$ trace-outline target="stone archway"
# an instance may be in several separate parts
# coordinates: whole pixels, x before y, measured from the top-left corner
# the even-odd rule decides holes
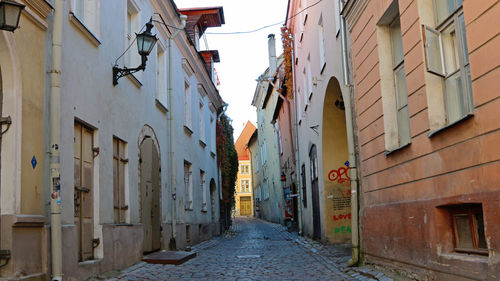
[[[139,149],[139,168],[140,182],[139,186],[140,210],[140,217],[143,228],[143,252],[146,253],[158,250],[161,248],[161,171],[160,151],[156,137],[151,127],[145,125],[141,131]]]
[[[350,210],[350,186],[348,154],[347,134],[346,127],[345,111],[342,94],[338,80],[333,76],[329,82],[325,96],[323,108],[322,145],[322,157],[324,196],[324,222],[326,238],[333,243],[343,243],[350,242],[351,237]]]

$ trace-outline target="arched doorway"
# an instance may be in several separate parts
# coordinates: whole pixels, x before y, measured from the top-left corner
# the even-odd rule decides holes
[[[161,220],[160,205],[161,184],[160,175],[160,160],[158,151],[152,138],[146,135],[140,146],[140,157],[139,161],[140,165],[140,208],[141,221],[143,225],[144,236],[143,243],[143,252],[147,253],[160,249],[160,238],[161,240],[160,225]]]
[[[333,243],[342,243],[349,242],[351,237],[350,210],[350,186],[348,153],[345,111],[342,94],[338,80],[333,76],[329,82],[326,93],[323,107],[322,148],[322,154],[324,193],[324,220],[326,238]]]
[[[309,153],[311,174],[311,185],[312,195],[313,229],[313,239],[321,239],[321,222],[320,205],[319,188],[318,169],[317,150],[316,145],[312,145]]]
[[[214,223],[215,223],[216,219],[216,203],[215,205],[216,199],[216,184],[214,179],[212,178],[210,182],[210,203],[211,209],[210,207],[211,217],[211,222]]]

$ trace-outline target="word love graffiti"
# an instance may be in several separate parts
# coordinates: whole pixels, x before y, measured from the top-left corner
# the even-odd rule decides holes
[[[347,213],[349,214],[344,214],[334,215],[333,218],[334,221],[351,219],[351,213]]]
[[[350,186],[350,182],[351,180],[348,174],[349,168],[349,161],[347,161],[343,164],[347,167],[341,167],[336,170],[331,170],[328,175],[328,179],[333,182],[337,182],[339,184],[343,184],[345,182],[346,186]]]

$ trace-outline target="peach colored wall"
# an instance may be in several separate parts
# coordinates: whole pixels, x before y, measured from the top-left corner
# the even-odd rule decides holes
[[[352,16],[349,21],[352,65],[355,88],[356,121],[358,128],[362,185],[362,247],[367,260],[397,264],[401,262],[411,266],[422,275],[439,280],[455,280],[460,276],[465,280],[478,278],[492,280],[500,274],[500,220],[496,214],[500,208],[500,126],[500,91],[500,39],[498,26],[500,26],[500,4],[498,0],[477,1],[465,0],[463,8],[466,24],[467,42],[470,59],[474,106],[474,116],[431,137],[427,137],[430,130],[427,96],[434,93],[426,91],[424,54],[421,30],[421,17],[418,12],[420,5],[429,4],[431,0],[398,0],[404,51],[411,133],[411,145],[385,156],[384,126],[378,63],[376,24],[392,1],[386,0],[368,1],[356,22]],[[464,257],[458,254],[446,256],[441,252],[443,225],[439,219],[437,205],[465,203],[466,202],[482,203],[485,223],[485,235],[488,242],[489,257],[479,256],[464,262]]]

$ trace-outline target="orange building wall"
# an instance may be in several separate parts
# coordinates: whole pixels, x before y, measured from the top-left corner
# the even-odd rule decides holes
[[[399,0],[399,6],[405,63],[411,133],[411,145],[385,156],[384,125],[378,59],[376,24],[392,1],[386,0],[369,1],[356,23],[350,22],[351,55],[355,90],[356,124],[358,128],[362,191],[361,195],[362,249],[367,260],[397,265],[405,264],[430,280],[495,280],[500,274],[500,216],[500,120],[500,4],[499,0],[464,0],[464,12],[471,73],[474,107],[474,116],[431,137],[427,137],[430,131],[427,95],[433,94],[426,91],[424,75],[426,71],[418,6],[432,0]],[[447,251],[450,237],[448,219],[437,207],[445,204],[482,203],[486,237],[490,255],[468,257]]]

